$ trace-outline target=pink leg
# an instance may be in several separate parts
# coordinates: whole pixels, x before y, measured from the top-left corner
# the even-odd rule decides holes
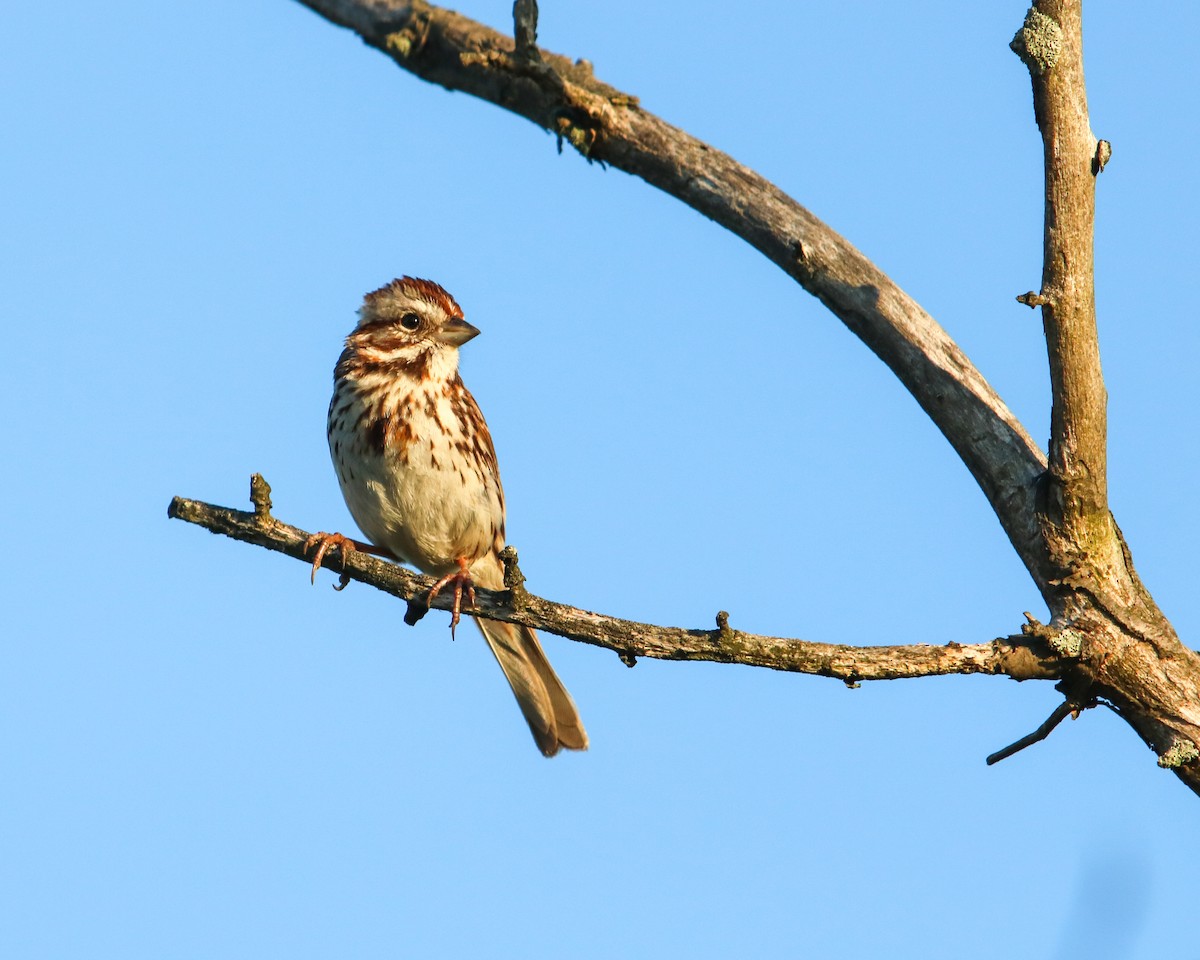
[[[452,609],[451,630],[453,639],[456,626],[460,621],[460,612],[462,596],[465,588],[469,607],[473,607],[475,603],[475,593],[472,579],[469,572],[469,565],[465,558],[458,558],[457,562],[459,569],[448,574],[438,580],[431,589],[426,599],[426,604],[430,605],[443,587],[454,581],[454,601]]]
[[[312,567],[311,580],[315,585],[315,578],[325,556],[330,550],[342,550],[343,564],[350,553],[358,551],[390,559],[396,559],[388,550],[363,542],[354,540],[339,533],[331,533],[319,532],[309,537],[304,544],[304,552],[308,553],[316,544],[317,550]],[[344,582],[334,589],[341,589],[345,586]]]

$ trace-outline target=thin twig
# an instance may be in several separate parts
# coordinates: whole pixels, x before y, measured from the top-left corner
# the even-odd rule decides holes
[[[1073,701],[1067,700],[1058,706],[1045,721],[1034,731],[1002,749],[993,753],[986,758],[987,765],[993,765],[1036,743],[1046,739],[1053,730],[1069,715],[1078,713],[1083,707]]]

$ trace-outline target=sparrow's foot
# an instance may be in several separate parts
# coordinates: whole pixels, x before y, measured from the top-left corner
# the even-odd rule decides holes
[[[349,554],[367,546],[339,533],[331,533],[319,532],[309,537],[305,543],[304,550],[306,554],[316,546],[317,548],[311,572],[311,582],[315,585],[315,578],[327,553],[332,550],[341,550],[344,565]],[[348,582],[344,578],[339,585],[335,585],[335,589],[343,589]]]
[[[454,582],[454,601],[452,609],[451,630],[453,640],[455,629],[460,620],[460,612],[463,593],[466,592],[468,607],[474,607],[476,601],[473,581],[469,571],[469,566],[465,558],[459,558],[457,562],[459,569],[444,576],[434,584],[426,598],[426,604],[430,605],[441,590],[450,583]]]

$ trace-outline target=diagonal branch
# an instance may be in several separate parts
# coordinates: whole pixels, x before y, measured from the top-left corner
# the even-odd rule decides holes
[[[1035,480],[1045,471],[1045,457],[1016,418],[946,332],[925,311],[845,239],[764,178],[724,154],[640,108],[636,99],[595,79],[589,65],[541,50],[539,56],[514,55],[514,40],[465,17],[418,0],[300,0],[319,14],[350,29],[405,69],[426,80],[482,98],[526,118],[571,143],[584,156],[635,175],[684,202],[749,242],[820,300],[890,367],[955,448],[984,492],[1019,556],[1045,595],[1055,571],[1048,569],[1034,510]]]
[[[477,606],[470,612],[489,619],[517,623],[616,652],[631,667],[638,657],[740,664],[836,678],[852,685],[864,680],[887,680],[951,674],[998,674],[1021,680],[1059,678],[1058,658],[1043,639],[1030,633],[979,644],[915,645],[859,647],[756,635],[730,628],[727,614],[719,614],[717,629],[706,630],[650,625],[598,614],[530,595],[523,588],[497,592],[476,588]],[[269,489],[257,474],[252,480],[253,512],[241,511],[178,497],[172,500],[167,514],[224,535],[273,550],[310,564],[313,556],[306,548],[309,533],[276,520],[270,513]],[[326,555],[322,564],[343,574],[343,578],[361,582],[420,606],[435,581],[393,563],[353,551],[344,561],[340,553]],[[431,606],[447,611],[453,599],[443,593]],[[512,582],[520,583],[520,572],[511,568]]]

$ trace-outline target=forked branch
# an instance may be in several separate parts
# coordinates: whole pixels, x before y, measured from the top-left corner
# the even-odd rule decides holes
[[[720,620],[716,630],[683,630],[617,620],[529,596],[479,593],[480,615],[524,624],[614,650],[628,663],[639,656],[742,663],[859,681],[951,673],[995,673],[1024,678],[1060,678],[1059,688],[1072,704],[1107,703],[1190,788],[1200,794],[1200,658],[1184,646],[1139,580],[1107,507],[1105,398],[1096,334],[1092,270],[1094,182],[1112,151],[1090,133],[1083,80],[1080,0],[1037,0],[1013,45],[1031,69],[1037,118],[1045,145],[1046,187],[1045,264],[1041,289],[1021,299],[1043,309],[1054,392],[1050,462],[944,329],[852,245],[772,184],[726,155],[641,109],[636,99],[597,80],[586,61],[572,62],[536,47],[536,2],[520,0],[515,23],[519,43],[469,19],[419,0],[300,0],[425,80],[487,100],[544,127],[586,157],[643,178],[746,240],[817,297],[890,367],[950,442],[978,483],[1053,614],[1051,626],[988,644],[858,648],[748,635]],[[271,519],[176,498],[171,514],[301,558],[306,534]],[[346,574],[412,601],[427,592],[429,581],[395,566],[352,553]]]

